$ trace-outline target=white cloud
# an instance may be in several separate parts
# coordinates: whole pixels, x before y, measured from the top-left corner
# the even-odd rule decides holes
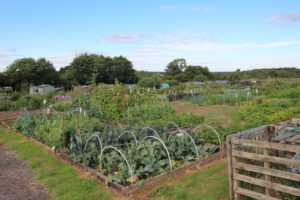
[[[300,12],[295,12],[297,13],[283,13],[275,14],[271,15],[270,20],[277,23],[287,24],[295,22],[300,22]]]
[[[294,45],[300,44],[300,41],[282,41],[280,42],[276,42],[270,43],[259,45],[256,46],[260,47],[270,48],[275,47],[280,47]]]
[[[0,49],[0,71],[4,71],[7,66],[13,62],[13,61],[21,56],[18,49],[14,48],[9,48],[11,49]]]
[[[146,34],[134,33],[128,33],[130,34],[122,33],[115,33],[111,34],[107,34],[103,36],[103,37],[99,39],[99,41],[104,42],[121,43],[134,43],[138,41],[139,39],[147,37],[147,35]]]

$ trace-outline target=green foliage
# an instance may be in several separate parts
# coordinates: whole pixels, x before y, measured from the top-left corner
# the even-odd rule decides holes
[[[167,115],[174,115],[176,112],[175,108],[171,105],[167,103],[158,103],[160,104],[156,104],[144,105],[130,107],[127,112],[127,118],[129,119],[146,121],[144,120],[151,120],[163,118]]]
[[[296,78],[300,77],[300,70],[296,68],[269,68],[267,69],[257,69],[242,71],[241,70],[240,75],[243,79],[258,78],[264,79],[271,78]],[[232,75],[234,72],[226,74],[225,73],[225,78]]]
[[[155,176],[170,170],[170,163],[167,152],[163,145],[157,140],[151,137],[145,140],[146,136],[153,136],[153,131],[149,129],[144,129],[141,127],[133,129],[129,128],[122,130],[109,130],[104,132],[87,135],[74,135],[71,140],[70,153],[73,160],[82,164],[91,166],[97,169],[101,170],[101,172],[109,176],[107,183],[114,181],[126,184],[143,180],[149,177]],[[171,164],[174,169],[186,163],[197,160],[196,152],[198,153],[200,158],[201,158],[216,151],[218,147],[213,145],[209,146],[203,145],[203,141],[195,141],[196,147],[194,146],[189,137],[182,135],[178,135],[170,136],[162,132],[157,132],[156,136],[160,138],[162,142],[166,145],[171,158]],[[119,152],[116,151],[111,148],[107,148],[103,153],[103,157],[99,157],[101,149],[100,144],[96,136],[100,136],[102,141],[103,147],[112,145],[122,152],[126,159],[127,159],[132,170],[133,176],[130,175],[128,167],[124,159]],[[138,141],[138,145],[136,145],[134,137],[130,134],[124,134],[119,139],[119,136],[126,131],[131,131],[136,137]],[[89,143],[87,144],[88,139],[89,139]]]
[[[106,57],[102,55],[90,54],[83,54],[76,57],[72,62],[68,68],[65,73],[74,74],[78,83],[82,85],[86,85],[92,82],[99,83],[110,83],[108,84],[114,83],[116,79],[123,83],[137,83],[137,78],[131,62],[124,57],[120,56],[112,58],[110,57]]]
[[[172,61],[167,65],[167,69],[165,70],[167,75],[171,75],[171,76],[181,73],[186,67],[186,60],[182,58],[178,58],[180,59],[175,59]]]
[[[53,104],[52,108],[56,111],[57,111],[61,112],[66,111],[70,109],[72,105],[71,103],[55,103],[57,104]]]
[[[272,92],[274,93],[269,94],[268,97],[273,98],[292,98],[290,99],[296,98],[300,98],[300,88],[287,88],[283,90],[279,90]]]
[[[158,75],[154,75],[156,76],[146,77],[145,77],[139,80],[138,85],[138,86],[146,88],[155,88],[159,89],[162,82],[161,77]]]
[[[147,104],[151,104],[156,102],[156,94],[154,90],[147,89],[143,88],[134,88],[130,89],[118,83],[116,83],[113,87],[106,85],[102,84],[97,86],[92,90],[91,95],[91,102],[100,110],[101,110],[106,120],[112,121],[113,120],[121,120],[129,107],[137,105]]]
[[[23,59],[18,59],[13,62],[12,64],[7,67],[6,73],[9,78],[11,86],[16,90],[21,91],[19,90],[27,91],[31,85],[49,84],[56,85],[56,84],[58,80],[58,76],[56,71],[52,63],[43,58],[38,58],[40,59],[35,60],[32,58],[21,58]]]
[[[150,120],[143,122],[143,124],[148,125],[155,127],[160,130],[163,130],[168,122],[172,122],[176,124],[180,127],[198,124],[202,123],[205,119],[203,116],[198,115],[193,112],[187,112],[185,113],[166,115],[162,118],[153,120]],[[138,120],[137,123],[139,123]],[[174,128],[173,126],[172,128]]]
[[[16,101],[1,101],[0,106],[0,111],[3,111],[16,110],[20,108],[20,103]]]
[[[55,115],[50,119],[46,120],[41,117],[43,116],[35,117],[34,120],[35,125],[34,130],[31,136],[35,138],[39,141],[45,144],[50,147],[55,147],[55,149],[59,149],[65,146],[65,142],[63,130],[63,120],[61,115]]]

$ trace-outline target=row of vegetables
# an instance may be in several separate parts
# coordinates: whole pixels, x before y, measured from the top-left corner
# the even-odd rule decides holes
[[[216,152],[219,150],[219,145],[211,144],[207,144],[205,140],[198,136],[202,127],[194,130],[182,130],[174,123],[165,123],[161,122],[158,126],[143,126],[138,123],[130,126],[121,125],[116,123],[106,123],[103,119],[100,112],[96,118],[94,112],[92,116],[89,110],[80,108],[71,111],[55,113],[50,112],[39,115],[32,116],[25,110],[22,111],[22,115],[14,123],[14,128],[21,131],[28,136],[32,137],[45,144],[57,150],[63,149],[67,149],[70,156],[74,161],[94,168],[108,176],[107,182],[115,181],[126,185],[134,183],[141,183],[146,179],[181,166],[185,164],[199,159]],[[180,122],[182,126],[193,125],[194,121]],[[202,117],[195,122],[203,122],[204,118]],[[166,113],[167,116],[171,116]]]

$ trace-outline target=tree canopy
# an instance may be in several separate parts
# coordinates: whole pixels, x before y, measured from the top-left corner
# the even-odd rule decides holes
[[[82,54],[74,59],[68,68],[65,73],[73,73],[75,76],[78,83],[82,85],[86,85],[93,81],[96,83],[102,83],[113,84],[117,78],[117,80],[122,83],[136,83],[138,79],[135,74],[132,63],[126,58],[121,56],[110,58],[112,57],[106,57],[102,55],[90,54]],[[69,76],[62,73],[61,77],[62,76]]]
[[[23,58],[15,61],[10,65],[7,68],[6,73],[9,78],[9,84],[16,90],[26,90],[32,85],[48,84],[57,85],[58,81],[58,79],[57,72],[52,63],[48,61],[44,58],[40,58],[36,60],[32,58]]]
[[[182,82],[193,81],[200,81],[213,80],[215,76],[207,67],[199,66],[187,65],[186,60],[182,58],[178,58],[180,59],[175,59],[168,64],[166,68],[165,79],[168,80],[174,80]]]

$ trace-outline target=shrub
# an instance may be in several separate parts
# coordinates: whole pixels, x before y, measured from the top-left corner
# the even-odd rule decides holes
[[[175,108],[171,105],[166,103],[161,103],[159,104],[143,105],[131,107],[128,109],[127,114],[128,118],[135,119],[139,119],[144,121],[147,120],[151,120],[163,118],[166,114],[167,115],[175,114],[176,112]]]
[[[176,125],[180,127],[198,124],[202,123],[205,119],[205,117],[200,115],[198,115],[193,112],[185,112],[187,113],[183,113],[177,114],[167,115],[160,119],[146,121],[145,124],[146,125],[152,126],[160,130],[163,130],[168,122],[172,122],[176,124]],[[170,126],[166,128],[175,128],[174,126],[170,125]]]

